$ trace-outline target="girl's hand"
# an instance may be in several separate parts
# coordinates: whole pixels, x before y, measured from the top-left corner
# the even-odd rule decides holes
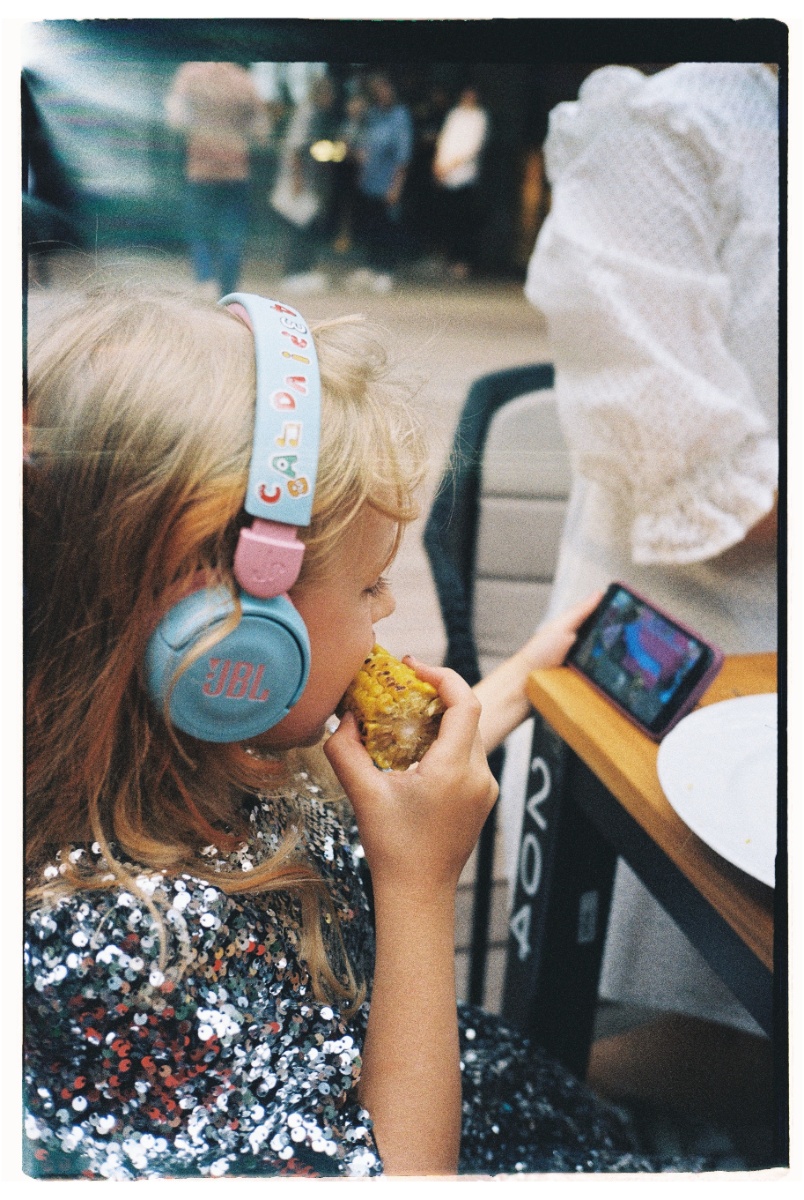
[[[407,662],[421,678],[435,686],[446,707],[438,737],[417,765],[404,772],[379,772],[360,742],[356,722],[350,713],[344,716],[337,731],[325,743],[325,752],[354,809],[375,890],[389,886],[420,898],[454,888],[499,791],[490,771],[479,733],[480,703],[470,687],[456,673],[448,669],[428,667],[408,658]]]
[[[541,627],[517,652],[476,685],[475,692],[482,704],[481,733],[486,752],[490,753],[529,715],[531,707],[525,691],[528,675],[536,669],[560,666],[576,639],[577,630],[602,599],[603,593],[599,591],[590,595]]]

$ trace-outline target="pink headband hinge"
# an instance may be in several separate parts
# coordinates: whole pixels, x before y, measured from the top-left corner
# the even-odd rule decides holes
[[[296,582],[300,571],[305,548],[304,544],[298,540],[296,527],[255,518],[250,526],[241,530],[234,560],[234,575],[243,589],[257,598],[266,599],[283,594]]]

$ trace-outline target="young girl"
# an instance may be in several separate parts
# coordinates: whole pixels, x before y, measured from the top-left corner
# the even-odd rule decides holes
[[[374,626],[395,607],[384,573],[410,518],[424,457],[411,410],[372,339],[356,321],[331,322],[315,330],[323,408],[311,522],[299,530],[305,552],[289,597],[310,641],[309,677],[267,730],[235,740],[225,729],[194,736],[174,695],[197,659],[248,624],[251,600],[236,584],[235,548],[262,536],[244,509],[255,431],[255,394],[282,371],[289,390],[271,396],[315,391],[314,355],[290,349],[311,336],[296,313],[268,354],[259,302],[245,296],[240,307],[205,306],[180,295],[129,287],[94,290],[66,302],[31,342],[29,361],[29,451],[26,465],[27,835],[29,909],[26,932],[26,1168],[31,1174],[112,1178],[240,1174],[366,1175],[646,1169],[619,1117],[494,1018],[456,1006],[452,942],[457,879],[498,792],[485,756],[527,712],[524,680],[531,667],[560,663],[593,599],[543,630],[473,692],[454,672],[414,664],[447,706],[439,736],[418,766],[404,773],[376,770],[347,715],[319,751],[326,724],[374,641]],[[191,651],[165,628],[200,596],[225,597],[225,617]],[[164,695],[153,687],[152,646],[172,636],[176,670]],[[360,869],[364,853],[372,874],[376,943]],[[243,693],[235,673],[206,691],[236,698]],[[298,463],[288,452],[278,465],[300,490]],[[303,439],[291,421],[285,439]]]

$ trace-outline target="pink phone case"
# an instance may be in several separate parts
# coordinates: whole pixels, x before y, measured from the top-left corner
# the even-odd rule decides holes
[[[691,711],[718,673],[724,661],[723,652],[688,625],[672,615],[626,584],[616,581],[609,587],[601,604],[584,624],[586,633],[591,630],[609,603],[614,589],[622,589],[635,599],[666,620],[672,625],[708,648],[712,655],[712,660],[701,678],[666,725],[657,731],[652,730],[613,698],[572,661],[567,660],[566,664],[578,674],[603,697],[652,740],[658,742],[685,716]]]

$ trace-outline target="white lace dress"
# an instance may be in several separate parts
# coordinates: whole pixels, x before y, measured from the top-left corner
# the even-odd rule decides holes
[[[573,460],[574,484],[551,605],[554,612],[597,587],[622,578],[731,653],[776,649],[776,550],[741,545],[746,533],[772,506],[777,481],[778,319],[778,106],[776,77],[762,64],[679,64],[648,78],[628,67],[604,67],[586,79],[577,102],[559,105],[551,115],[545,156],[553,203],[530,262],[525,294],[547,317],[560,415]],[[756,1026],[621,862],[604,965],[602,994],[614,998],[712,1017],[755,1030]]]

